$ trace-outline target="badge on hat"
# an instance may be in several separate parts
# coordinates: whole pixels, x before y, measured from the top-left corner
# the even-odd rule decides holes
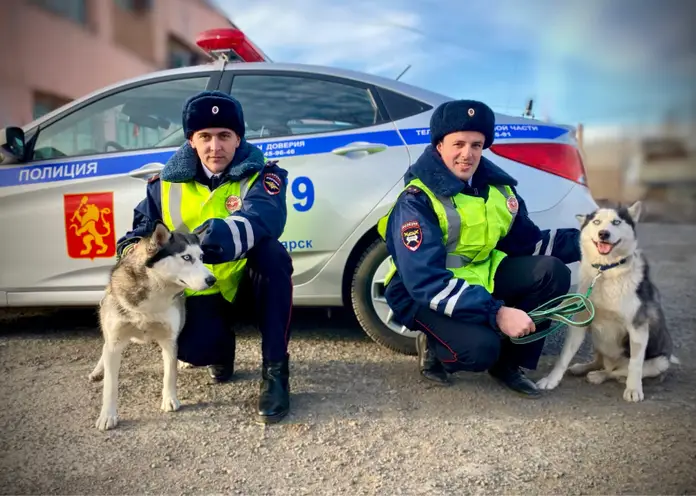
[[[217,106],[213,106],[212,108],[212,112],[214,115],[218,114],[219,110],[219,107]]]
[[[276,195],[280,193],[281,189],[282,181],[280,177],[276,174],[272,173],[266,173],[263,178],[263,184],[264,188],[268,194],[272,195]]]
[[[472,117],[475,115],[475,110],[473,108],[469,108],[468,110],[468,114],[471,118]]]
[[[227,210],[230,214],[234,213],[240,210],[242,205],[242,201],[240,197],[235,195],[231,195],[226,199],[225,206]]]
[[[415,252],[420,247],[423,238],[421,226],[418,221],[410,221],[402,224],[401,231],[402,241],[408,250]]]
[[[509,196],[507,199],[507,207],[509,211],[513,214],[517,213],[519,208],[519,204],[517,198],[514,196]]]

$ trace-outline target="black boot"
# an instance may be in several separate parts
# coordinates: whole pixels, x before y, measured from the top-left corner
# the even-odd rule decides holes
[[[220,383],[228,382],[232,379],[234,371],[234,362],[232,361],[225,364],[208,365],[208,371],[209,375],[215,382]]]
[[[540,397],[541,393],[534,382],[527,378],[519,367],[511,364],[499,362],[489,369],[489,374],[504,386],[521,395],[526,398],[535,399]]]
[[[231,333],[228,337],[223,349],[228,350],[222,355],[226,358],[222,363],[210,365],[208,367],[208,372],[213,381],[219,383],[223,383],[231,381],[234,373],[234,367],[236,352],[236,337],[234,333]]]
[[[425,333],[420,332],[416,339],[416,346],[418,354],[419,366],[419,371],[423,377],[440,385],[450,385],[451,383],[445,370],[442,364],[436,356],[433,350],[428,347],[428,340]]]
[[[257,416],[257,420],[264,424],[269,424],[278,422],[286,416],[289,411],[289,375],[288,356],[284,360],[277,362],[271,362],[264,359],[262,367],[262,381],[260,387],[260,392]]]
[[[210,377],[217,383],[223,383],[231,381],[234,373],[235,353],[234,345],[231,352],[228,352],[228,359],[224,363],[211,365],[208,366],[208,372]]]

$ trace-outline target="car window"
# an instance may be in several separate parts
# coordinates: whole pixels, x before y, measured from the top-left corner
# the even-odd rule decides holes
[[[428,104],[407,96],[382,88],[377,88],[377,91],[389,115],[390,119],[395,121],[409,117],[426,111],[432,109],[432,106]]]
[[[33,152],[33,159],[37,160],[93,154],[111,153],[119,151],[179,146],[184,140],[182,129],[182,107],[188,97],[207,88],[209,76],[162,81],[131,88],[97,100],[40,130]]]
[[[249,75],[235,75],[231,90],[232,95],[240,101],[244,111],[247,139],[332,132],[371,126],[385,122],[370,92],[367,88],[307,76],[273,75]]]

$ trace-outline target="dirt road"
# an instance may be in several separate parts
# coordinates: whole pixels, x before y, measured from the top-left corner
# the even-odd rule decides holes
[[[162,364],[157,348],[130,346],[122,363],[119,428],[102,434],[94,426],[101,399],[101,385],[86,380],[99,355],[101,343],[92,311],[70,311],[5,323],[0,338],[0,492],[7,494],[211,494],[624,494],[696,494],[696,346],[694,342],[696,289],[696,227],[645,225],[638,229],[664,299],[668,320],[683,364],[661,382],[645,382],[645,402],[630,405],[622,399],[622,386],[614,382],[596,386],[572,376],[537,402],[518,398],[500,388],[485,374],[460,374],[450,389],[431,388],[418,379],[415,358],[393,354],[372,343],[347,316],[330,319],[322,311],[297,311],[291,344],[292,412],[282,424],[265,429],[252,421],[259,376],[258,336],[250,330],[238,338],[237,381],[224,385],[211,385],[204,369],[184,370],[178,379],[182,410],[167,414],[159,412]],[[549,367],[552,356],[545,356],[541,368],[531,374],[539,378]],[[546,353],[558,353],[558,339],[547,343]]]

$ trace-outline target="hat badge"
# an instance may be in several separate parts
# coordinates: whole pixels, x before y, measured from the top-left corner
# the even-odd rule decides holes
[[[468,114],[471,118],[472,117],[475,115],[475,110],[473,108],[469,108],[468,110]]]
[[[212,112],[215,116],[216,113],[217,115],[219,111],[219,107],[217,106],[213,106],[212,108]]]

